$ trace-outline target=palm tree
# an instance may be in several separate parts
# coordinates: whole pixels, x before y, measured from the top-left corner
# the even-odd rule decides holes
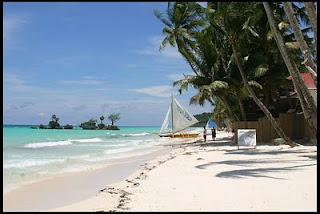
[[[196,29],[197,29],[205,24],[203,19],[200,17],[203,12],[203,8],[198,4],[194,2],[176,2],[174,3],[168,2],[168,6],[166,11],[167,19],[163,18],[163,14],[158,10],[154,8],[154,14],[161,22],[165,24],[165,26],[162,31],[167,36],[163,40],[160,46],[159,51],[163,50],[164,47],[168,44],[174,47],[176,46],[184,58],[184,50],[186,46],[193,46],[194,44],[192,40]],[[193,69],[193,72],[198,75],[197,71]],[[192,65],[190,64],[190,65],[192,69]]]
[[[104,116],[102,116],[100,117],[101,123],[102,125],[102,121],[105,119]]]
[[[235,61],[241,75],[243,82],[245,86],[252,98],[259,107],[264,113],[270,121],[272,125],[276,131],[285,141],[285,142],[291,146],[295,146],[296,144],[290,140],[290,139],[283,131],[268,109],[263,103],[259,100],[254,91],[249,84],[247,77],[243,69],[242,62],[238,53],[237,46],[238,48],[237,40],[243,38],[247,32],[242,30],[244,28],[249,29],[253,34],[255,33],[249,22],[253,20],[252,7],[256,6],[255,3],[231,2],[232,3],[218,2],[212,3],[207,6],[212,6],[218,10],[211,12],[213,16],[209,19],[210,23],[220,30],[220,31],[224,31],[225,35],[230,41]],[[252,10],[248,10],[249,7]]]
[[[263,2],[263,5],[267,14],[270,26],[275,36],[278,47],[281,53],[289,72],[292,77],[292,80],[302,107],[306,121],[307,121],[315,137],[317,133],[316,122],[317,109],[315,107],[314,103],[310,94],[306,88],[305,84],[300,74],[297,69],[296,65],[292,62],[290,58],[282,36],[278,29],[277,25],[273,16],[273,13],[270,6],[268,2]]]
[[[316,48],[317,46],[317,14],[315,9],[314,2],[304,2],[305,7],[307,11],[308,15],[310,21],[314,32],[315,46]]]
[[[287,15],[291,26],[295,36],[296,40],[299,44],[300,49],[304,57],[305,61],[305,66],[310,66],[311,69],[309,69],[310,72],[313,77],[314,80],[316,80],[317,75],[316,71],[316,67],[312,57],[311,54],[311,52],[307,44],[304,39],[304,37],[302,33],[299,25],[297,20],[294,16],[294,13],[292,7],[292,3],[290,2],[282,2],[284,9]]]
[[[52,121],[56,121],[56,117],[57,118],[55,114],[53,114],[51,118]]]
[[[179,90],[180,94],[183,90],[187,90],[189,85],[199,90],[199,92],[190,99],[190,104],[196,104],[203,105],[205,100],[209,101],[210,103],[214,104],[213,100],[215,96],[219,97],[225,105],[230,116],[233,121],[240,121],[237,115],[232,108],[228,94],[227,88],[229,88],[228,83],[223,79],[228,73],[220,72],[223,68],[222,55],[212,42],[212,36],[207,27],[200,32],[196,33],[194,38],[195,46],[191,47],[185,49],[185,56],[188,61],[192,64],[194,69],[197,71],[198,75],[185,75],[185,78],[174,82],[174,86],[181,85]]]

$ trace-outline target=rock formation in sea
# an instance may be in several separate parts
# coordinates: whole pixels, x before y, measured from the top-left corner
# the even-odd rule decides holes
[[[45,125],[41,124],[40,124],[39,128],[42,129],[46,129]]]
[[[48,128],[51,129],[62,129],[59,123],[55,121],[50,121],[48,125]]]
[[[86,122],[82,123],[81,123],[80,127],[84,129],[90,129],[88,130],[97,129],[96,123],[97,121],[96,119],[95,121],[92,117],[92,119]]]
[[[106,130],[121,130],[115,125],[107,125],[109,126],[105,127]]]
[[[64,129],[73,129],[73,126],[68,124],[67,123],[64,127]]]

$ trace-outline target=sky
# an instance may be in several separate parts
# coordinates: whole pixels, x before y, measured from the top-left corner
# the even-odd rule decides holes
[[[60,118],[60,124],[73,124],[78,125],[93,118],[98,120],[102,114],[105,118],[112,113],[120,113],[121,119],[115,124],[121,126],[161,126],[169,106],[171,93],[175,94],[176,99],[193,114],[199,114],[203,112],[211,112],[213,107],[207,102],[205,106],[189,105],[189,99],[198,92],[191,88],[179,95],[177,86],[173,88],[173,81],[184,78],[182,74],[191,74],[192,70],[175,48],[168,46],[159,53],[159,46],[165,36],[162,32],[164,24],[154,16],[153,11],[156,8],[165,13],[167,3],[162,2],[3,2],[3,124],[48,124],[53,114]],[[103,123],[110,124],[107,118]]]

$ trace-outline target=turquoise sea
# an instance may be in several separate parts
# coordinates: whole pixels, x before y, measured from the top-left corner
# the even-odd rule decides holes
[[[121,130],[84,130],[78,126],[71,130],[31,129],[29,125],[3,125],[3,177],[4,193],[21,185],[47,177],[57,175],[62,173],[82,170],[89,168],[102,166],[118,159],[131,157],[139,155],[143,155],[151,152],[152,147],[163,144],[165,142],[177,140],[175,139],[161,138],[155,133],[159,132],[160,127],[119,127]]]

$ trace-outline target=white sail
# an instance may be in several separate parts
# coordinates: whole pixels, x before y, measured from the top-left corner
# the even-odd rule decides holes
[[[177,100],[174,98],[172,98],[172,132],[175,133],[184,129],[190,126],[199,122],[195,117],[179,104]]]
[[[159,133],[161,133],[159,134],[166,132],[164,131],[168,128],[169,122],[169,115],[171,111],[171,107],[169,105],[169,108],[165,118],[162,125]]]
[[[209,119],[208,122],[207,122],[205,127],[206,129],[210,129],[209,124]]]

